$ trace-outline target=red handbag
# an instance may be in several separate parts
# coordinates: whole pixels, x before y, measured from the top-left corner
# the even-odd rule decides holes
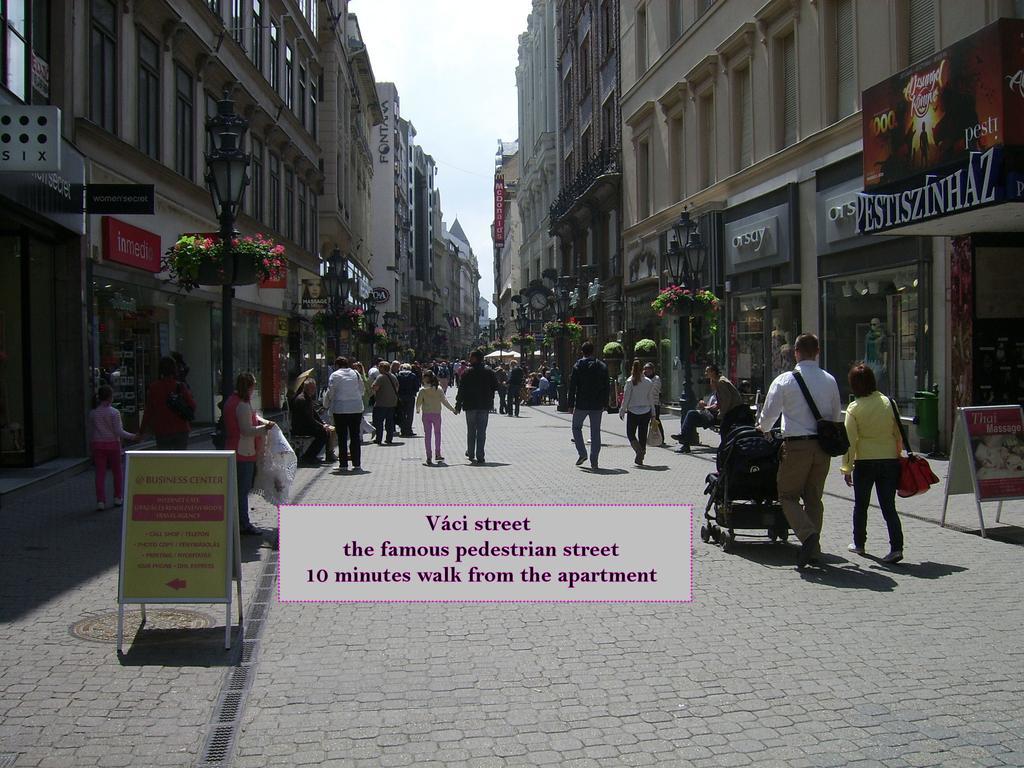
[[[902,425],[894,402],[890,400],[897,426],[903,439],[907,452],[907,456],[899,458],[900,464],[900,475],[897,493],[901,498],[908,498],[925,492],[934,484],[938,483],[939,479],[933,472],[925,459],[912,453],[909,449],[909,442]]]

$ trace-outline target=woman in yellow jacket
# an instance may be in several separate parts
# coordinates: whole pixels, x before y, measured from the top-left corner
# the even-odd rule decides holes
[[[847,409],[845,423],[850,445],[840,468],[848,485],[854,487],[853,541],[847,549],[863,556],[867,535],[867,512],[872,486],[888,529],[891,550],[881,561],[887,563],[896,563],[903,559],[903,535],[900,520],[895,507],[895,499],[900,477],[900,465],[899,458],[903,445],[897,414],[891,401],[878,391],[875,376],[871,367],[860,363],[851,369],[848,376],[850,387],[856,399]]]

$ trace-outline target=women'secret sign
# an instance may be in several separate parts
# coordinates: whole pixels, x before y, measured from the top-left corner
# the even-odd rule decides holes
[[[689,602],[692,598],[691,539],[692,505],[454,505],[445,507],[412,505],[371,506],[371,515],[363,505],[285,506],[280,506],[280,598],[282,602],[496,601],[577,602]]]

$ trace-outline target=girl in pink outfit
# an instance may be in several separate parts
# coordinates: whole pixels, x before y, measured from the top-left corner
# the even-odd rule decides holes
[[[118,506],[122,503],[124,478],[121,456],[121,439],[135,441],[138,436],[124,430],[120,413],[111,404],[113,393],[109,386],[100,386],[97,395],[98,404],[89,414],[88,423],[90,451],[94,460],[97,510],[103,510],[107,508],[105,488],[106,474],[108,463],[112,471],[114,480],[114,492],[113,505]]]
[[[441,412],[442,406],[447,408],[454,413],[455,411],[438,385],[438,378],[430,371],[426,371],[423,375],[423,387],[419,390],[415,404],[417,413],[422,412],[422,418],[427,465],[432,465],[431,438],[434,433],[435,449],[434,455],[439,462],[445,461],[441,451]]]

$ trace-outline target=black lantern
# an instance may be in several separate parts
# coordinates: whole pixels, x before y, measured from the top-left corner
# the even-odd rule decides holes
[[[498,347],[499,351],[503,351],[504,345],[505,323],[503,316],[499,315],[496,321],[497,336],[499,345]]]
[[[232,328],[233,324],[233,285],[238,277],[238,264],[231,251],[231,244],[235,234],[235,218],[248,180],[247,169],[251,158],[243,149],[248,122],[234,111],[234,104],[227,90],[217,105],[217,114],[205,121],[211,151],[205,154],[206,169],[205,180],[209,188],[220,227],[219,235],[222,248],[222,261],[225,277],[222,289],[221,324],[222,334],[222,409],[234,388]]]
[[[689,291],[691,296],[699,292],[705,255],[705,249],[698,222],[692,219],[688,211],[684,210],[680,215],[678,222],[673,225],[673,235],[668,252],[664,254],[673,283]],[[694,409],[696,400],[692,386],[692,375],[690,358],[692,301],[684,309],[679,318],[680,360],[683,367],[683,380],[680,401],[681,419],[685,419],[687,413]],[[690,441],[688,435],[682,435],[684,448]]]
[[[379,316],[379,312],[371,296],[368,300],[368,306],[365,313],[368,322],[370,337],[370,354],[371,362],[374,355],[374,349],[377,325],[377,321]]]

